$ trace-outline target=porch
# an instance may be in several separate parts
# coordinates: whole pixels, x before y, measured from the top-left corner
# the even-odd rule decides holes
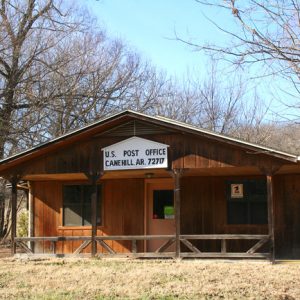
[[[175,169],[170,178],[170,172],[153,172],[153,178],[145,178],[144,172],[132,174],[134,178],[129,178],[132,172],[122,173],[123,179],[113,179],[109,173],[99,179],[92,181],[83,180],[83,175],[77,180],[67,181],[58,177],[54,178],[50,181],[31,181],[33,193],[30,198],[30,215],[31,231],[29,237],[16,237],[16,233],[12,230],[12,237],[13,243],[12,254],[16,254],[16,246],[21,247],[28,255],[43,254],[59,256],[70,255],[79,255],[148,258],[261,258],[274,260],[273,195],[273,177],[253,174],[231,176],[204,174],[200,177],[186,170]],[[267,197],[266,201],[267,211],[266,224],[238,224],[226,225],[228,216],[227,209],[228,204],[225,196],[226,186],[231,186],[232,178],[237,182],[244,182],[248,180],[263,180],[266,184]],[[65,218],[63,192],[64,186],[70,187],[73,183],[86,185],[91,187],[91,226],[67,226]],[[171,191],[173,196],[174,214],[173,219],[169,220],[165,219],[160,220],[154,211],[154,196],[156,190]],[[102,215],[103,219],[100,227],[97,220],[98,216],[97,188],[100,184],[103,189]],[[12,204],[16,203],[16,188],[12,181]],[[166,231],[167,222],[172,222],[173,226],[170,231]],[[16,215],[13,209],[13,225],[16,226]]]
[[[22,248],[28,255],[33,255],[34,243],[43,243],[47,242],[51,244],[50,249],[52,249],[52,255],[63,256],[63,253],[57,253],[57,247],[61,248],[61,243],[69,242],[80,241],[81,243],[72,254],[75,255],[81,254],[90,244],[94,244],[96,251],[92,256],[103,257],[111,256],[114,257],[153,258],[267,258],[272,259],[272,254],[269,252],[262,252],[261,248],[270,242],[270,236],[266,235],[253,235],[241,234],[237,235],[231,234],[212,234],[210,235],[179,235],[179,240],[176,239],[176,235],[157,235],[147,236],[143,235],[129,236],[71,236],[49,237],[31,237],[15,238],[16,245]],[[245,240],[250,241],[253,245],[244,252],[236,252],[228,251],[227,246],[228,242],[233,241],[238,241]],[[195,241],[213,241],[218,243],[219,252],[208,252],[198,248],[192,243]],[[138,246],[138,242],[144,243],[151,240],[156,240],[165,241],[153,252],[149,252],[139,251]],[[125,241],[131,243],[126,248],[129,252],[118,252],[109,245],[109,241]],[[176,251],[167,251],[172,245],[179,242],[179,247],[176,246]],[[98,252],[99,245],[102,250]]]

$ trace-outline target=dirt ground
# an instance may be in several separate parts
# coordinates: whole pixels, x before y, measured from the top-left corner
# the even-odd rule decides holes
[[[184,260],[180,261],[168,260],[145,260],[76,258],[52,259],[31,259],[1,258],[0,263],[0,299],[300,299],[300,263],[282,263],[273,265],[265,261]]]
[[[6,247],[1,247],[0,245],[0,258],[2,258],[9,257],[11,254],[10,248]]]

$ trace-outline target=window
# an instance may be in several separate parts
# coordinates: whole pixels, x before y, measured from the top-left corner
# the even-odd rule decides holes
[[[92,186],[88,185],[64,185],[63,188],[63,226],[87,226],[91,225],[91,206]],[[101,214],[101,187],[99,184],[97,187],[97,225],[102,225]]]
[[[153,193],[153,219],[170,219],[174,218],[174,191],[172,190],[154,190]]]
[[[266,180],[262,179],[254,179],[252,180],[236,180],[227,182],[227,216],[228,224],[268,224],[267,198]]]

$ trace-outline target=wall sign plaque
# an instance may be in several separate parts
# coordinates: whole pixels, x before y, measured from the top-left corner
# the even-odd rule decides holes
[[[138,137],[132,137],[117,143],[109,146],[102,149],[103,153],[104,171],[116,170],[143,169],[167,168],[168,164],[168,145],[156,142]]]
[[[244,197],[243,184],[231,184],[231,198],[242,198]]]

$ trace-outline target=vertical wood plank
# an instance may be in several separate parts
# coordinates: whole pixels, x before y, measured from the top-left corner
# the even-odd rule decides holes
[[[268,174],[266,177],[267,177],[267,191],[268,211],[268,231],[270,238],[270,259],[274,264],[275,256],[275,250],[274,231],[274,210],[273,191],[273,176]]]
[[[92,233],[92,254],[93,258],[96,254],[97,252],[97,246],[95,238],[97,234],[97,178],[95,175],[92,181],[92,188],[91,205],[92,211],[91,209]]]
[[[11,230],[11,255],[13,256],[16,252],[16,246],[15,241],[16,233],[16,229],[17,219],[16,221],[17,215],[17,184],[18,180],[14,177],[11,181],[11,197],[12,211]]]
[[[32,183],[30,181],[29,186],[29,197],[28,201],[29,203],[28,207],[29,213],[28,232],[28,236],[30,237],[34,237],[34,200]],[[28,246],[34,253],[34,244],[33,242],[29,242],[28,245]]]
[[[175,219],[175,256],[176,258],[180,258],[180,214],[181,216],[180,209],[180,187],[181,189],[180,183],[180,179],[182,171],[182,169],[174,169],[173,171],[175,183],[174,187],[175,187],[174,193]]]
[[[227,240],[223,239],[221,241],[221,251],[222,253],[226,253],[227,252],[226,241]]]

